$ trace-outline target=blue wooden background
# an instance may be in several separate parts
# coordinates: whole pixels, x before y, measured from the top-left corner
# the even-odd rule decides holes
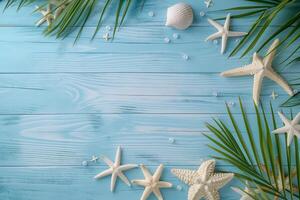
[[[107,32],[105,27],[94,41],[90,43],[90,37],[95,27],[96,20],[91,20],[81,39],[77,45],[73,46],[74,34],[63,41],[41,36],[42,29],[34,26],[40,15],[32,13],[33,5],[23,9],[17,13],[14,8],[7,10],[0,18],[0,196],[0,200],[49,200],[58,199],[89,200],[100,199],[131,200],[140,199],[143,189],[134,185],[131,189],[118,180],[115,194],[109,191],[110,177],[95,182],[93,176],[107,167],[102,162],[86,167],[81,165],[82,161],[90,159],[92,155],[107,155],[113,159],[117,146],[123,146],[123,163],[144,163],[153,170],[161,163],[166,164],[163,179],[174,183],[174,188],[162,191],[166,200],[175,200],[187,199],[187,187],[169,173],[172,167],[196,169],[203,159],[207,159],[212,153],[205,144],[209,143],[202,134],[208,132],[204,123],[215,117],[226,118],[224,102],[229,101],[236,118],[241,116],[237,105],[237,97],[241,96],[250,115],[250,119],[254,121],[252,105],[252,77],[223,78],[218,75],[221,71],[246,64],[251,60],[251,56],[240,59],[236,58],[227,59],[228,52],[237,44],[236,39],[229,39],[227,55],[220,55],[220,45],[204,41],[206,37],[216,30],[207,23],[206,17],[226,16],[224,12],[213,12],[223,8],[246,4],[241,0],[225,0],[215,0],[213,7],[207,9],[202,0],[197,1],[193,0],[188,1],[194,8],[196,20],[191,28],[185,31],[178,31],[164,26],[167,7],[177,2],[170,0],[147,0],[143,10],[137,6],[132,9],[124,27],[121,28],[113,42],[107,42],[102,39],[102,35]],[[283,90],[269,80],[265,80],[262,97],[266,106],[271,100],[276,107],[288,97]],[[300,68],[295,65],[288,68],[276,68],[289,81],[300,76]],[[232,30],[247,31],[253,18],[232,21]],[[222,199],[239,199],[228,186],[221,191]],[[129,179],[143,178],[141,171],[138,169],[127,172]],[[231,166],[218,162],[218,169],[230,169]],[[275,101],[270,98],[273,88],[279,96]],[[105,25],[113,26],[113,18],[107,17]],[[166,36],[172,40],[168,45],[163,41]],[[274,30],[281,21],[276,21],[270,31]],[[180,34],[180,39],[173,39],[174,33]],[[205,18],[198,15],[202,11],[206,12]],[[183,60],[182,55],[188,55],[190,60]],[[183,187],[182,191],[175,189],[179,185]],[[151,11],[155,14],[154,18],[148,15]],[[172,137],[175,141],[171,144]]]

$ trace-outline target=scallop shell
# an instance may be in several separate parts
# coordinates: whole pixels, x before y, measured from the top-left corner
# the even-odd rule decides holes
[[[186,29],[192,24],[193,20],[193,11],[191,6],[187,4],[183,3],[178,3],[168,8],[167,13],[167,15],[166,26],[170,26],[175,28],[183,30]]]

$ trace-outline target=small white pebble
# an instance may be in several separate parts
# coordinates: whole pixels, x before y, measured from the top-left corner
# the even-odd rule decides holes
[[[203,11],[200,11],[199,15],[202,17],[203,17],[207,14]]]
[[[241,40],[239,38],[234,41],[237,43],[239,43]]]
[[[215,91],[216,92],[211,93],[214,95],[212,96],[218,97],[219,95],[219,93]]]
[[[174,39],[179,39],[180,35],[178,33],[174,33],[173,36]]]
[[[165,38],[164,39],[165,44],[166,43],[170,43],[172,41],[167,37]]]
[[[148,16],[153,17],[155,16],[155,13],[153,11],[149,11],[148,14]]]
[[[175,139],[173,138],[169,138],[169,143],[174,144],[175,143]]]
[[[110,31],[111,30],[111,26],[107,25],[106,28],[107,31]]]
[[[181,191],[183,189],[181,185],[177,185],[176,189],[179,191]]]
[[[187,54],[183,54],[182,57],[184,60],[189,60],[189,56]]]
[[[82,164],[82,166],[87,166],[88,164],[88,162],[87,161],[83,161]]]
[[[213,43],[216,45],[219,43],[218,40],[213,40]]]
[[[234,107],[235,106],[235,102],[230,102],[227,104],[231,107]]]
[[[298,93],[298,91],[299,90],[295,89],[293,90],[294,94]]]

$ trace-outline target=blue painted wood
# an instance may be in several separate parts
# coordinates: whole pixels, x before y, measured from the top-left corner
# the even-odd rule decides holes
[[[248,120],[255,122],[252,105],[252,77],[223,78],[218,75],[221,71],[246,64],[251,60],[250,56],[240,59],[226,57],[236,44],[236,40],[229,40],[228,50],[226,55],[220,55],[220,45],[204,42],[205,38],[215,30],[198,13],[204,10],[209,18],[225,15],[217,10],[237,5],[241,5],[241,1],[227,0],[225,6],[222,0],[215,0],[215,5],[208,10],[202,2],[189,0],[195,10],[196,19],[192,27],[185,31],[178,31],[164,26],[166,8],[175,1],[147,0],[144,8],[141,12],[138,6],[132,10],[125,26],[121,28],[113,42],[104,42],[101,36],[107,31],[103,28],[94,41],[90,43],[89,39],[95,27],[96,18],[90,21],[78,44],[73,46],[74,34],[63,41],[42,37],[42,28],[33,27],[33,22],[40,18],[38,14],[31,15],[32,5],[17,13],[12,9],[7,10],[0,19],[0,199],[7,200],[98,199],[130,200],[139,198],[143,189],[135,186],[130,188],[119,182],[115,193],[109,193],[109,177],[97,182],[93,180],[92,176],[106,167],[100,162],[87,167],[81,166],[82,161],[89,159],[93,155],[106,155],[113,158],[117,145],[124,147],[123,161],[127,163],[144,163],[154,170],[159,163],[167,165],[162,178],[175,184],[172,189],[163,191],[166,200],[186,199],[188,188],[169,173],[172,167],[197,169],[202,160],[213,154],[206,145],[208,141],[202,134],[209,134],[204,122],[212,122],[212,117],[226,119],[224,102],[233,102],[231,108],[238,122],[241,123],[241,115],[237,105],[237,98],[241,96],[250,115]],[[265,80],[262,95],[265,107],[271,100],[276,109],[287,96],[284,91],[271,81]],[[300,69],[296,64],[287,69],[282,66],[276,68],[288,82],[300,76]],[[239,21],[233,19],[233,30],[246,31],[253,18]],[[229,185],[221,191],[222,199],[231,200],[239,198],[230,189]],[[127,173],[130,179],[143,177],[139,169],[135,169]],[[218,169],[230,171],[233,167],[219,161]],[[274,89],[280,96],[273,101],[270,96]],[[272,32],[281,22],[277,20],[269,31]],[[105,24],[112,26],[112,18],[107,17]],[[179,33],[180,39],[173,39],[172,33]],[[172,40],[170,44],[163,43],[166,36]],[[175,190],[177,185],[184,186],[182,191]],[[185,53],[191,58],[186,61],[182,57]],[[151,11],[156,12],[153,18],[147,14]],[[284,57],[279,57],[274,63],[278,64]],[[171,144],[170,139],[176,140]]]

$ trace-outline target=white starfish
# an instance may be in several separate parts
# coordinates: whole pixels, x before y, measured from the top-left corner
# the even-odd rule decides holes
[[[276,39],[273,43],[269,49],[266,57],[265,58],[261,58],[257,53],[254,53],[252,63],[243,67],[238,68],[226,71],[220,74],[223,76],[228,77],[235,76],[254,75],[253,94],[253,99],[257,106],[259,101],[261,91],[261,87],[262,83],[264,77],[268,77],[270,79],[274,81],[284,89],[289,95],[293,95],[293,92],[289,85],[284,80],[280,75],[275,72],[272,67],[272,62],[275,56],[276,52],[275,48],[277,47],[279,43],[279,39]]]
[[[163,166],[161,163],[157,169],[154,174],[152,177],[152,175],[147,168],[143,165],[141,165],[141,169],[144,175],[145,179],[143,180],[133,180],[132,183],[145,187],[145,189],[140,200],[146,200],[152,192],[154,193],[158,200],[163,200],[163,197],[160,191],[160,188],[168,188],[172,187],[172,184],[168,182],[162,181],[160,181],[160,178],[163,170]]]
[[[240,200],[255,200],[249,195],[253,194],[253,191],[246,186],[242,191],[240,188],[232,187],[232,190],[241,195],[241,196]]]
[[[222,38],[221,54],[223,54],[225,51],[227,43],[228,37],[237,37],[246,35],[249,33],[243,32],[237,32],[231,31],[229,30],[230,26],[230,14],[228,14],[226,18],[226,20],[224,26],[221,25],[215,21],[210,19],[207,21],[219,31],[209,36],[206,40],[206,41],[218,39],[216,38]]]
[[[300,138],[300,123],[299,125],[300,118],[300,114],[299,112],[293,120],[290,120],[284,116],[281,112],[278,112],[278,114],[283,122],[285,126],[277,129],[272,132],[276,134],[283,133],[287,133],[287,142],[288,146],[290,145],[292,141],[294,136],[298,136],[296,137]]]
[[[111,39],[109,33],[105,33],[103,36],[103,38],[105,41],[109,41]]]
[[[207,8],[209,8],[212,4],[212,0],[205,0],[204,2]]]
[[[278,96],[278,94],[273,90],[271,95],[270,96],[274,101]]]
[[[36,26],[39,26],[46,22],[47,22],[47,25],[50,25],[54,19],[54,17],[52,13],[51,7],[51,3],[50,5],[49,3],[46,10],[38,6],[36,6],[36,8],[43,16],[36,24]]]
[[[188,200],[198,200],[202,198],[209,200],[219,200],[220,198],[218,190],[228,183],[233,178],[234,174],[232,173],[214,173],[215,166],[216,160],[209,160],[204,162],[203,162],[197,171],[182,169],[172,169],[171,172],[181,180],[190,186],[188,194]]]
[[[117,152],[115,157],[115,161],[114,164],[111,160],[104,156],[100,157],[109,167],[110,168],[100,173],[93,178],[98,179],[107,176],[111,174],[111,192],[115,191],[114,190],[117,177],[118,177],[125,183],[129,186],[131,185],[129,181],[125,175],[122,172],[136,167],[138,166],[134,164],[129,164],[121,165],[121,149],[122,148],[118,147]]]

